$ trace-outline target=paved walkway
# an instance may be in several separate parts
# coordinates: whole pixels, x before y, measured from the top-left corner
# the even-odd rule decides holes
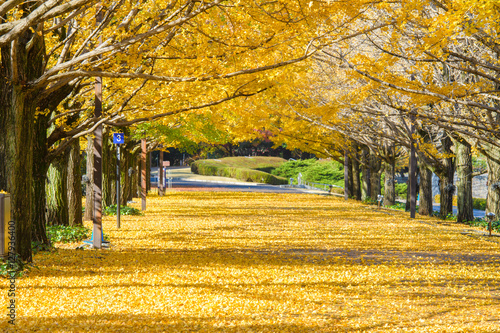
[[[262,192],[285,193],[303,193],[326,194],[326,191],[291,188],[282,188],[278,186],[256,183],[243,182],[233,178],[213,176],[205,176],[191,173],[190,167],[171,167],[166,170],[172,178],[173,190],[196,191],[241,191]],[[485,218],[485,211],[473,209],[474,217]],[[151,174],[153,178],[158,176],[158,168],[152,168]],[[434,205],[434,211],[439,211],[439,205]],[[457,207],[453,207],[453,214],[457,215]]]
[[[195,191],[234,191],[257,192],[282,193],[302,193],[321,194],[326,195],[327,191],[280,187],[277,185],[271,185],[260,183],[243,182],[233,178],[214,176],[207,176],[195,174],[192,173],[189,167],[171,167],[167,169],[167,176],[172,178],[172,190]],[[158,174],[158,168],[152,168],[151,174],[155,179]],[[152,186],[157,186],[153,182]]]

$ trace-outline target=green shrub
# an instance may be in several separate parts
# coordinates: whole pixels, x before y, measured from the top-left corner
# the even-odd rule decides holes
[[[488,221],[484,220],[486,219],[479,218],[475,218],[473,221],[469,221],[464,223],[472,226],[479,227],[483,228],[487,230],[488,228]],[[500,221],[498,220],[492,222],[492,231],[496,232],[500,232]]]
[[[0,259],[0,276],[5,277],[3,278],[20,277],[25,273],[30,271],[34,267],[38,269],[33,263],[24,262],[17,253],[12,258],[6,259]]]
[[[191,171],[200,175],[217,176],[234,178],[242,181],[251,182],[264,183],[274,185],[287,184],[288,180],[285,178],[273,175],[266,172],[255,169],[230,166],[215,160],[200,160],[191,164]],[[264,169],[272,167],[260,167]]]
[[[304,180],[311,182],[343,186],[344,178],[344,174],[343,165],[335,161],[328,161],[312,159],[307,160],[289,161],[283,164],[272,172],[275,175],[287,178],[293,178],[295,183],[297,183],[298,174],[301,173]]]
[[[138,209],[132,207],[126,206],[120,206],[120,215],[134,215],[138,216],[143,215],[141,211]],[[104,208],[103,212],[105,216],[106,215],[110,216],[112,215],[116,215],[117,207],[117,205],[111,205],[109,206]]]
[[[479,210],[485,210],[486,208],[486,199],[477,198],[473,198],[473,208]]]
[[[47,234],[49,238],[52,243],[57,242],[69,243],[70,242],[77,242],[90,237],[92,231],[82,226],[62,226],[57,225],[53,226],[47,226]]]
[[[473,209],[481,210],[485,210],[486,208],[486,199],[478,198],[473,198]],[[440,203],[440,196],[438,193],[434,198],[434,202],[439,203]],[[453,205],[456,206],[457,206],[457,196],[453,196]]]
[[[343,165],[337,162],[333,161],[330,162],[316,163],[310,166],[303,174],[304,179],[311,182],[321,183],[342,186],[344,185],[344,172]]]
[[[398,183],[394,185],[396,186],[395,187],[396,195],[401,198],[406,198],[407,194],[407,187],[408,187],[406,183],[400,184],[402,183]]]
[[[303,173],[310,167],[317,162],[315,159],[310,159],[306,160],[289,161],[284,163],[280,166],[273,170],[272,174],[274,175],[283,177],[288,179],[291,178],[297,179],[298,174]]]

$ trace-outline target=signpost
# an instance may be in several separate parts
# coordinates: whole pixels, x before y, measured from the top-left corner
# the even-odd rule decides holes
[[[116,178],[117,208],[117,227],[119,230],[120,226],[120,204],[121,206],[120,193],[121,188],[120,179],[120,145],[124,143],[124,134],[122,133],[114,133],[113,136],[113,143],[117,145],[117,153]]]

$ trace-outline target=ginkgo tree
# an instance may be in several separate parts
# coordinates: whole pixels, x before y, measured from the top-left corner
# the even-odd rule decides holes
[[[4,134],[0,140],[1,153],[0,187],[12,193],[12,211],[18,227],[17,250],[23,259],[31,260],[31,243],[32,221],[43,212],[44,205],[39,199],[43,195],[46,170],[50,161],[75,140],[93,132],[99,125],[126,126],[216,105],[242,97],[248,97],[269,90],[282,80],[281,75],[291,70],[284,67],[305,60],[326,44],[333,43],[356,33],[349,26],[356,27],[355,21],[365,18],[365,8],[370,5],[370,1],[358,0],[347,6],[342,2],[326,1],[226,1],[222,0],[204,1],[185,0],[181,1],[71,0],[28,1],[8,0],[0,4],[0,45],[1,51],[0,84],[2,88],[0,129]],[[93,82],[96,77],[104,80],[104,95],[111,94],[101,116],[93,115]]]
[[[472,200],[470,183],[472,176],[471,159],[473,146],[487,157],[489,170],[488,209],[499,215],[498,130],[499,67],[498,20],[499,5],[496,1],[431,1],[408,1],[378,2],[368,11],[373,21],[393,23],[379,29],[368,30],[354,38],[324,48],[314,56],[318,63],[315,77],[324,77],[309,85],[309,93],[293,91],[275,103],[282,107],[279,113],[291,106],[295,109],[288,112],[288,120],[300,120],[289,126],[304,134],[312,122],[356,140],[400,140],[399,144],[408,145],[412,139],[417,143],[423,169],[432,169],[441,178],[442,206],[441,214],[445,216],[451,209],[455,163],[459,172],[460,210],[467,206],[469,213],[462,215],[459,211],[459,219],[470,219],[472,215]],[[346,139],[342,136],[337,136],[338,143],[330,146],[341,153]],[[339,73],[324,75],[324,68],[337,68]],[[417,128],[415,133],[409,134],[408,125],[413,122]],[[339,79],[344,77],[354,83],[345,86]],[[302,77],[292,79],[299,82],[305,79],[302,72]],[[317,94],[319,85],[325,87]],[[301,87],[301,91],[306,91],[308,87]],[[391,128],[388,133],[383,128]]]

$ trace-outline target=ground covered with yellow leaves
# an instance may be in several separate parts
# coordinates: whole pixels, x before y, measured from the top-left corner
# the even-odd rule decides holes
[[[148,197],[148,210],[144,216],[123,216],[121,230],[116,228],[115,217],[105,217],[104,230],[110,236],[111,248],[103,250],[78,250],[61,248],[54,252],[37,254],[35,258],[36,269],[18,280],[16,330],[20,332],[281,332],[500,332],[500,245],[486,237],[470,237],[462,232],[467,226],[420,218],[409,220],[407,214],[394,211],[377,211],[372,207],[333,197],[305,195],[216,192],[172,192],[163,197]],[[5,282],[1,291],[6,305],[7,289]],[[10,327],[4,320],[0,327],[2,331]]]

